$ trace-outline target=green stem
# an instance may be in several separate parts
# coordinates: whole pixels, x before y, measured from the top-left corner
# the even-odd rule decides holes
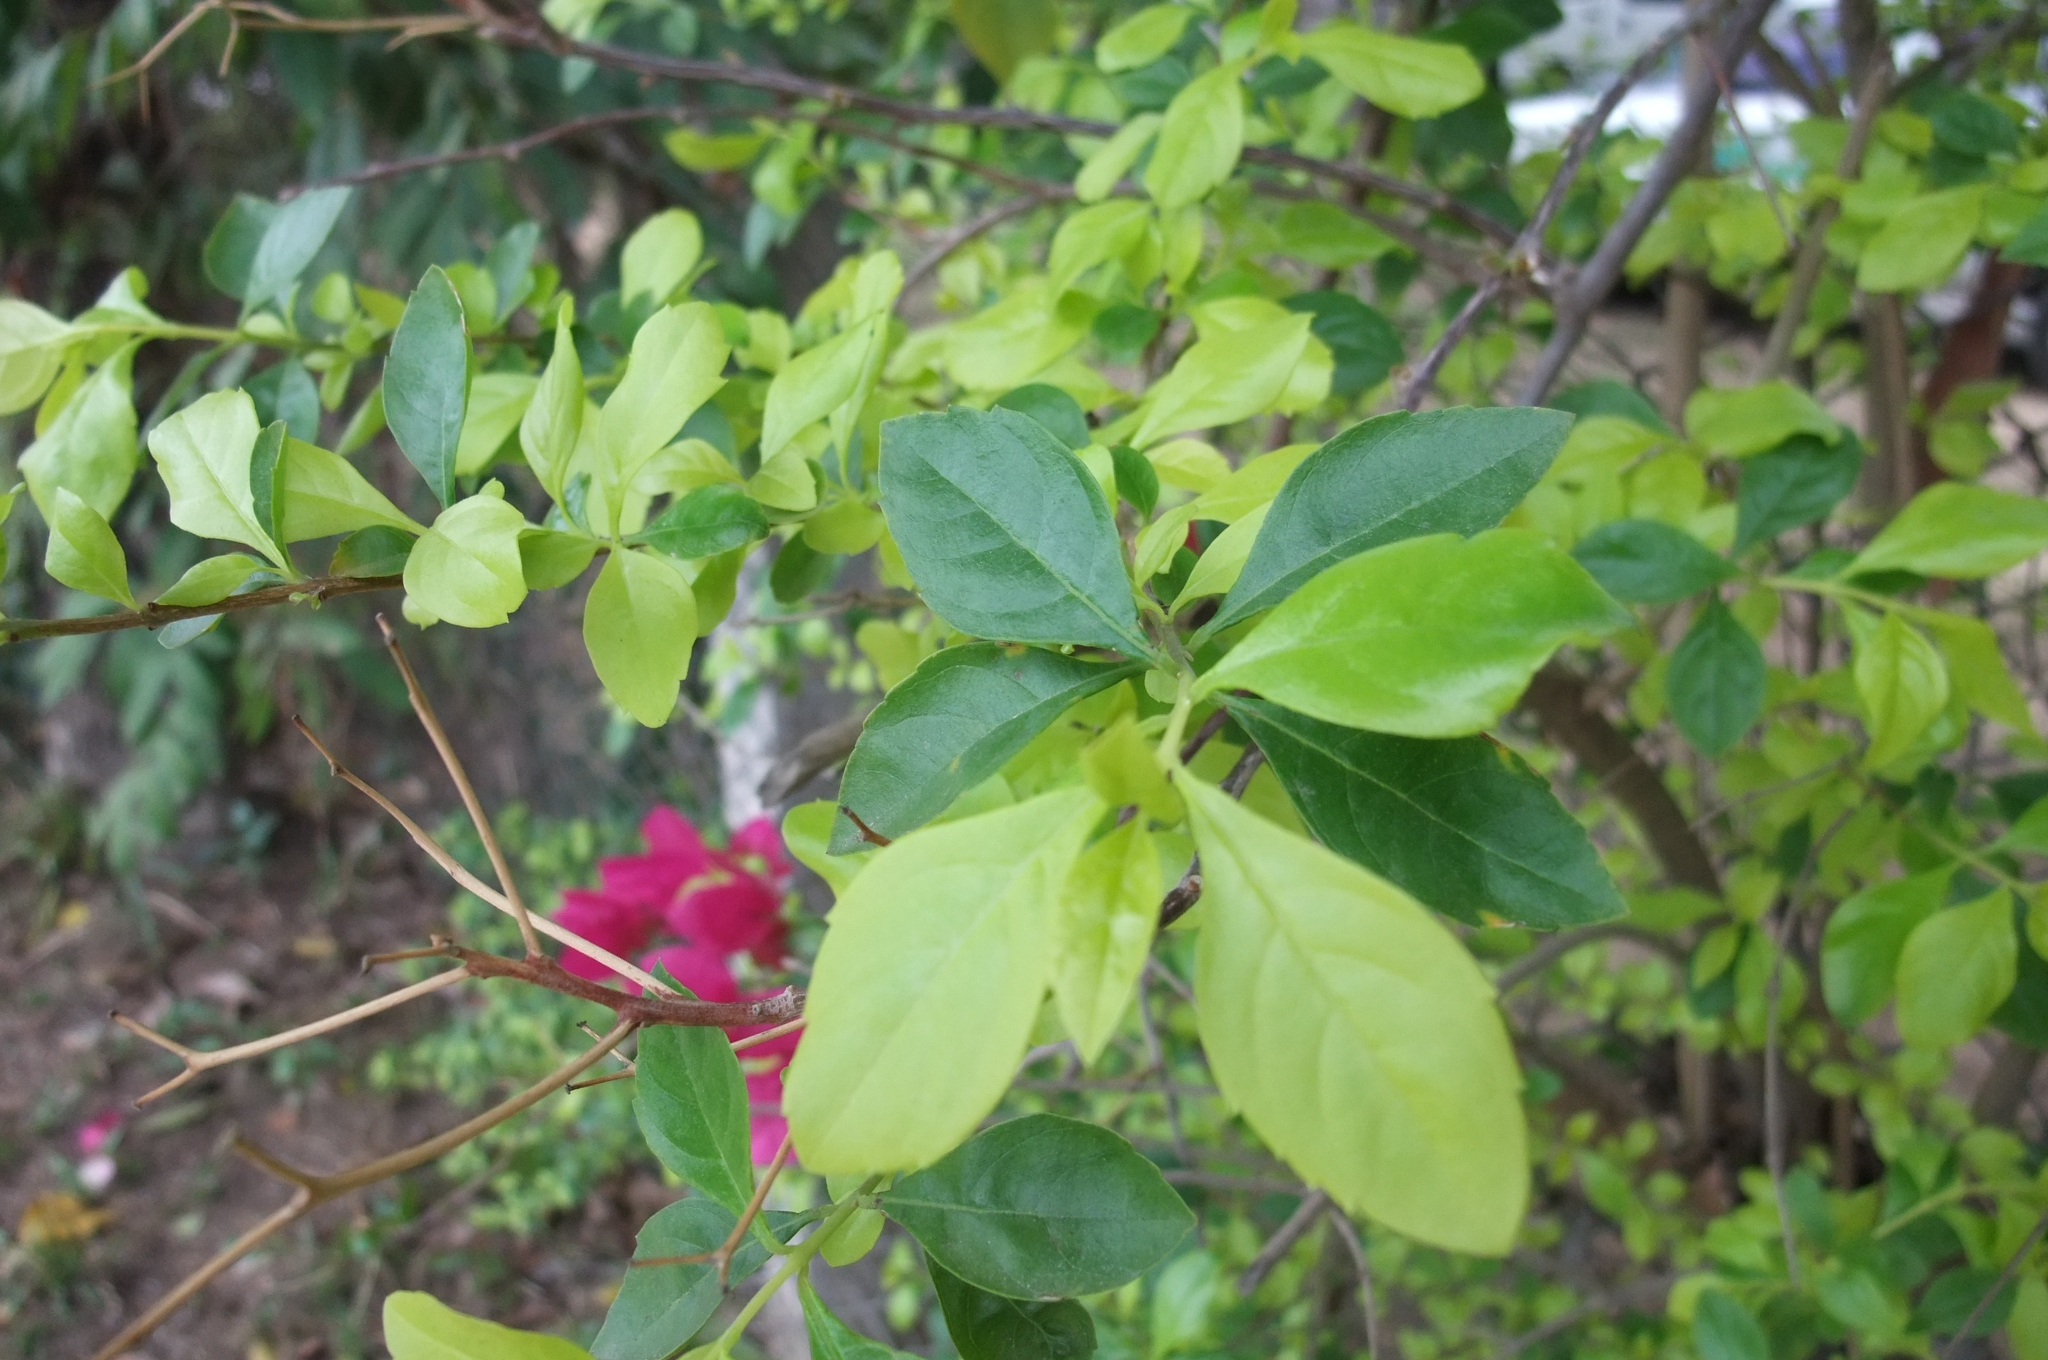
[[[1172,766],[1179,765],[1179,753],[1192,707],[1194,674],[1184,667],[1179,674],[1177,698],[1168,720],[1158,748],[1161,758]]]
[[[1833,598],[1851,600],[1885,611],[1902,608],[1902,601],[1860,588],[1825,580],[1813,580],[1783,576],[1773,576],[1763,579],[1763,585],[1782,591],[1800,591]]]
[[[844,1221],[860,1206],[861,1198],[871,1192],[882,1178],[878,1176],[871,1178],[835,1206],[819,1227],[802,1242],[791,1248],[783,1264],[746,1304],[728,1328],[703,1354],[707,1357],[725,1358],[766,1303],[789,1279],[807,1267],[809,1262]]]
[[[1974,1195],[1994,1196],[2011,1194],[2018,1195],[2034,1191],[2037,1187],[2030,1181],[1978,1183],[1960,1183],[1929,1196],[1873,1229],[1872,1236],[1881,1240],[1913,1220]]]

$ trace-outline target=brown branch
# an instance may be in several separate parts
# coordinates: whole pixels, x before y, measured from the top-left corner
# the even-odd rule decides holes
[[[1367,1335],[1367,1360],[1379,1360],[1381,1353],[1379,1318],[1374,1277],[1363,1243],[1355,1226],[1347,1215],[1340,1211],[1330,1214],[1331,1221],[1352,1259],[1359,1278],[1359,1294]]]
[[[1495,978],[1496,992],[1504,996],[1540,973],[1558,960],[1582,947],[1607,939],[1628,938],[1652,948],[1683,966],[1687,958],[1687,951],[1670,937],[1624,922],[1616,921],[1599,923],[1552,935],[1502,970]]]
[[[1317,1189],[1310,1192],[1262,1248],[1237,1281],[1237,1291],[1241,1297],[1250,1298],[1296,1244],[1332,1206],[1331,1198],[1324,1190]]]
[[[1181,878],[1162,898],[1157,928],[1164,929],[1185,915],[1199,900],[1203,885],[1199,856],[1193,859]],[[1219,786],[1231,798],[1240,798],[1264,759],[1263,752],[1255,745],[1249,743]]]
[[[1005,222],[1024,215],[1050,202],[1071,196],[1071,189],[1065,194],[1044,191],[1059,186],[1042,186],[1029,196],[1010,200],[991,208],[945,235],[906,273],[904,287],[906,291],[931,275],[956,250]]]
[[[138,610],[72,618],[10,620],[0,619],[0,645],[46,638],[95,634],[134,628],[155,629],[173,622],[308,600],[319,603],[342,596],[401,588],[404,580],[398,575],[366,577],[328,576],[264,587],[205,605],[187,606],[145,605]]]
[[[1519,405],[1540,405],[1620,276],[1630,254],[1679,184],[1691,173],[1712,129],[1721,94],[1712,78],[1701,71],[1699,79],[1688,81],[1679,122],[1638,188],[1587,261],[1556,294],[1556,321],[1553,334],[1520,392]],[[1726,69],[1736,68],[1775,0],[1741,0],[1723,35],[1716,54]]]
[[[793,988],[753,1002],[708,1002],[674,995],[644,994],[638,996],[576,975],[543,954],[516,959],[467,948],[449,941],[436,939],[435,953],[460,961],[470,975],[479,978],[509,978],[609,1008],[621,1018],[641,1027],[664,1025],[727,1028],[765,1024],[780,1025],[800,1017],[804,997]]]
[[[493,160],[518,161],[529,151],[588,131],[651,119],[665,119],[681,122],[698,110],[683,105],[614,110],[586,115],[503,142],[372,163],[346,173],[307,182],[286,191],[280,198],[288,199],[317,188],[352,186],[465,164]]]
[[[139,1097],[133,1102],[139,1107],[170,1093],[207,1071],[284,1048],[394,1008],[471,976],[466,969],[458,967],[343,1011],[269,1037],[217,1050],[194,1050],[117,1011],[109,1014],[113,1022],[139,1037],[175,1055],[186,1064],[185,1070],[173,1079]]]
[[[454,784],[478,834],[501,887],[511,907],[529,957],[540,957],[541,950],[531,917],[492,824],[459,757],[386,617],[380,613],[376,621],[386,646],[403,679],[414,713],[428,734]]]
[[[634,1022],[622,1020],[592,1048],[505,1102],[441,1135],[338,1175],[321,1177],[294,1169],[261,1148],[237,1137],[232,1150],[295,1188],[291,1200],[236,1239],[180,1283],[98,1351],[93,1360],[114,1360],[139,1344],[230,1266],[282,1229],[326,1203],[368,1185],[433,1161],[492,1127],[513,1118],[599,1061],[634,1031]]]

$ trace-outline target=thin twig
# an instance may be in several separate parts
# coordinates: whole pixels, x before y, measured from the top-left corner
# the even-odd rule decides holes
[[[365,577],[329,576],[264,587],[202,606],[164,606],[148,604],[137,610],[73,618],[0,620],[0,645],[39,639],[102,633],[134,628],[156,629],[173,622],[309,600],[317,604],[347,595],[402,588],[402,575]]]
[[[109,1016],[119,1026],[180,1058],[187,1066],[178,1076],[135,1099],[138,1107],[159,1099],[205,1072],[283,1048],[344,1027],[396,1007],[471,976],[466,968],[458,967],[351,1008],[262,1039],[218,1050],[194,1050],[117,1011]]]
[[[1237,1281],[1237,1292],[1244,1298],[1251,1297],[1296,1244],[1333,1205],[1329,1195],[1321,1189],[1315,1189],[1305,1197],[1290,1216],[1266,1243]]]
[[[1345,1213],[1337,1211],[1328,1216],[1351,1256],[1359,1277],[1359,1294],[1367,1332],[1367,1360],[1378,1360],[1380,1353],[1380,1326],[1375,1284],[1370,1262],[1356,1227]]]
[[[527,907],[490,820],[459,757],[386,617],[380,613],[376,621],[386,646],[403,679],[414,713],[428,734],[455,786],[478,834],[517,923],[529,958],[541,956],[541,948]]]
[[[934,273],[947,257],[964,245],[1005,222],[1024,215],[1057,199],[1058,195],[1035,190],[1030,196],[1007,200],[963,224],[943,237],[906,273],[904,287],[908,290]]]
[[[725,1241],[711,1252],[635,1259],[628,1264],[630,1269],[685,1264],[717,1263],[720,1288],[724,1288],[728,1279],[731,1260],[752,1223],[759,1214],[768,1194],[786,1163],[792,1150],[792,1137],[786,1134],[734,1228]]]
[[[1542,972],[1558,960],[1584,946],[1609,938],[1629,938],[1657,950],[1682,965],[1687,956],[1683,947],[1668,937],[1625,922],[1598,923],[1549,936],[1528,953],[1507,966],[1495,977],[1496,992],[1503,996]]]
[[[461,961],[470,975],[479,978],[510,978],[608,1008],[639,1026],[672,1025],[723,1029],[761,1024],[781,1024],[796,1018],[804,1001],[794,987],[753,1001],[711,1002],[669,993],[630,993],[575,975],[547,956],[536,954],[516,959],[466,948],[437,938],[437,950],[444,956]]]
[[[1957,1360],[1958,1351],[1970,1335],[1972,1329],[1984,1311],[2003,1290],[2009,1286],[2021,1267],[2048,1231],[2048,1214],[2044,1214],[2036,1223],[2026,1239],[2010,1259],[1990,1289],[1983,1295],[1941,1352],[1939,1360]]]
[[[1731,123],[1761,184],[1788,250],[1796,245],[1796,238],[1782,205],[1775,181],[1765,168],[1737,107],[1735,93],[1725,70],[1709,44],[1695,39],[1694,45],[1700,53],[1703,62],[1716,81]]]

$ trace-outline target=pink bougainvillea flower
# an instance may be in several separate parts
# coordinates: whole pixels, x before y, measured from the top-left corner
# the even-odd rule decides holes
[[[780,916],[781,894],[757,877],[741,874],[686,889],[666,915],[669,925],[679,935],[725,953],[747,952],[766,967],[781,962],[785,928]]]
[[[672,808],[660,805],[647,815],[640,830],[649,850],[643,855],[608,858],[600,862],[599,869],[605,892],[657,914],[666,910],[684,884],[707,875],[722,865],[723,857],[706,846],[696,828]]]
[[[746,1077],[751,1123],[751,1155],[756,1166],[765,1165],[772,1161],[788,1132],[787,1120],[781,1112],[783,1066],[779,1064],[771,1070],[748,1073]]]
[[[729,851],[733,856],[748,856],[759,860],[762,865],[761,874],[779,891],[785,888],[793,870],[793,865],[785,849],[778,826],[768,818],[760,817],[752,820],[735,831],[730,840]]]
[[[571,889],[563,893],[563,902],[554,919],[589,942],[624,957],[646,947],[660,921],[638,905],[602,892]],[[592,981],[606,981],[614,975],[610,967],[574,949],[564,949],[561,961],[564,970]]]
[[[675,944],[662,947],[647,953],[638,960],[639,966],[651,973],[658,967],[665,968],[674,979],[701,1000],[721,1003],[737,1001],[740,997],[739,989],[722,955],[714,950],[692,945]]]
[[[122,1112],[109,1108],[77,1128],[75,1137],[79,1151],[88,1156],[101,1152],[111,1138],[119,1129],[123,1121]]]

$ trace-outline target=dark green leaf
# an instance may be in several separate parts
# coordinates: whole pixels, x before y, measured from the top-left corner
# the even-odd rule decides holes
[[[259,420],[265,423],[281,419],[292,437],[307,443],[317,443],[319,439],[321,411],[317,387],[310,374],[295,356],[270,367],[248,380],[243,386],[255,405]]]
[[[1157,471],[1144,455],[1127,446],[1118,445],[1111,450],[1116,487],[1120,498],[1129,503],[1148,518],[1157,504],[1159,485]]]
[[[958,409],[899,418],[884,423],[880,472],[883,509],[907,565],[933,611],[961,631],[996,640],[1104,646],[1142,655],[1147,652],[1111,511],[1094,478],[1079,460],[1037,421],[1014,411]]]
[[[514,225],[503,233],[486,254],[482,267],[493,280],[496,299],[496,322],[504,322],[526,298],[526,284],[534,252],[542,235],[537,223],[526,221]]]
[[[637,1054],[635,1112],[644,1137],[659,1160],[688,1184],[734,1212],[742,1213],[755,1187],[750,1153],[748,1095],[738,1059],[722,1031],[708,1027],[657,1026],[644,1030]]]
[[[2048,207],[2044,207],[2021,226],[2011,242],[2000,251],[2002,259],[2013,262],[2038,266],[2048,266]]]
[[[284,550],[285,538],[281,530],[284,481],[279,473],[287,432],[285,422],[278,420],[270,423],[261,430],[251,450],[249,477],[253,512],[258,525],[267,536]]]
[[[247,291],[256,254],[272,221],[279,211],[276,204],[247,194],[238,194],[206,240],[203,252],[203,269],[209,281],[223,293],[240,302]]]
[[[1140,663],[1104,664],[1042,650],[976,643],[947,648],[927,658],[870,713],[841,780],[840,802],[876,833],[894,840],[932,819],[969,788],[991,776],[1071,705],[1143,670]],[[830,851],[845,854],[867,844],[843,811],[836,817]]]
[[[1483,0],[1460,11],[1452,21],[1438,26],[1427,35],[1437,41],[1454,42],[1464,46],[1481,62],[1490,63],[1530,38],[1562,23],[1562,14],[1553,0]]]
[[[840,555],[819,552],[810,546],[800,534],[785,541],[770,569],[770,588],[775,600],[783,604],[793,604],[830,585],[836,576],[843,559]]]
[[[715,1310],[723,1294],[714,1262],[629,1268],[591,1350],[597,1360],[664,1360],[685,1346]],[[738,1222],[733,1212],[707,1198],[690,1197],[662,1209],[647,1220],[639,1232],[634,1259],[703,1254],[718,1249]],[[730,1279],[744,1280],[767,1260],[769,1252],[756,1238],[744,1237],[731,1263]]]
[[[291,287],[315,258],[353,194],[351,187],[337,186],[305,191],[277,209],[269,219],[250,264],[241,299],[250,309],[268,303]]]
[[[337,545],[328,570],[331,575],[363,577],[401,574],[416,538],[391,526],[375,525],[349,534]]]
[[[1095,1353],[1096,1340],[1093,1322],[1085,1307],[1074,1301],[1027,1302],[983,1291],[951,1274],[936,1260],[926,1260],[949,1336],[963,1360],[1084,1360]]]
[[[1099,1126],[1053,1114],[1036,1114],[1008,1121],[981,1133],[931,1167],[903,1178],[879,1197],[882,1211],[909,1230],[939,1264],[980,1288],[1017,1298],[1085,1295],[1118,1288],[1165,1258],[1193,1227],[1194,1216],[1157,1168],[1120,1136]]]
[[[997,408],[1012,410],[1028,416],[1043,426],[1070,449],[1079,450],[1092,442],[1085,414],[1073,397],[1063,390],[1049,384],[1035,383],[1014,389],[997,398],[993,404]]]
[[[1091,326],[1094,338],[1114,359],[1134,359],[1149,345],[1160,329],[1161,319],[1157,311],[1132,303],[1118,303],[1097,314]]]
[[[1381,312],[1351,295],[1333,290],[1321,290],[1297,294],[1282,301],[1289,310],[1312,313],[1311,332],[1331,350],[1333,361],[1331,392],[1337,396],[1355,395],[1383,381],[1394,364],[1401,362],[1403,352],[1398,332]]]
[[[1259,699],[1231,697],[1226,706],[1267,757],[1305,824],[1325,845],[1404,888],[1424,904],[1472,925],[1503,921],[1545,928],[1578,925],[1623,916],[1627,909],[1583,827],[1558,801],[1546,781],[1511,752],[1484,737],[1430,740],[1371,733],[1329,724]]]
[[[2013,1307],[2015,1292],[2010,1282],[1994,1297],[1990,1297],[2001,1272],[1991,1267],[1957,1267],[1931,1280],[1914,1309],[1915,1322],[1935,1335],[1953,1338],[1963,1327],[1981,1302],[1990,1299],[1970,1325],[1969,1336],[1987,1337],[2004,1324]]]
[[[1977,93],[1958,90],[1942,98],[1928,116],[1934,138],[1939,145],[1963,156],[1979,158],[1994,154],[2015,152],[2018,148],[2018,127],[2010,116],[1997,104]]]
[[[798,1276],[801,1302],[807,1326],[812,1360],[915,1360],[915,1358],[855,1332],[833,1314],[817,1296],[806,1273]]]
[[[2048,1048],[2048,964],[2032,945],[2026,927],[2027,907],[2014,902],[2015,932],[2018,942],[2015,987],[1991,1018],[1991,1024],[2033,1050]]]
[[[1674,721],[1689,742],[1704,755],[1719,756],[1736,744],[1761,715],[1766,689],[1766,665],[1759,645],[1720,600],[1710,598],[1671,657],[1666,679],[1667,702]]]
[[[1551,398],[1547,404],[1551,408],[1571,413],[1576,417],[1607,415],[1620,417],[1660,432],[1670,433],[1670,427],[1652,403],[1636,388],[1612,379],[1598,379],[1579,384]]]
[[[1685,532],[1658,521],[1631,519],[1601,525],[1577,544],[1572,553],[1609,594],[1629,604],[1663,604],[1676,602],[1733,577],[1736,568]]]
[[[393,336],[383,380],[385,416],[393,437],[444,507],[454,501],[456,453],[466,407],[470,350],[459,297],[444,271],[432,265],[413,294]]]
[[[1534,408],[1457,408],[1414,415],[1399,412],[1369,420],[1342,433],[1304,460],[1281,487],[1238,579],[1205,632],[1212,634],[1275,604],[1329,566],[1385,543],[1437,533],[1474,534],[1496,525],[1541,478],[1560,448],[1571,423],[1562,413]]]
[[[1752,1312],[1730,1295],[1718,1289],[1710,1289],[1699,1295],[1694,1314],[1693,1338],[1700,1360],[1771,1360],[1768,1338]]]
[[[1742,464],[1735,549],[1738,553],[1789,529],[1820,521],[1853,489],[1863,466],[1863,449],[1853,436],[1846,435],[1831,446],[1813,435],[1797,435],[1772,449],[1748,459]]]
[[[629,543],[644,544],[677,559],[694,559],[712,556],[750,543],[767,535],[768,523],[761,506],[738,485],[717,484],[698,488],[672,503],[654,522],[628,539]]]

